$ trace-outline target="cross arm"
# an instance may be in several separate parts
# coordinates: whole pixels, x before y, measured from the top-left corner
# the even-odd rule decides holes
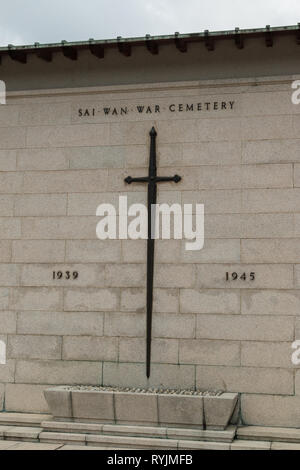
[[[147,177],[134,177],[136,178],[129,176],[123,180],[128,184],[130,184],[134,182],[143,182],[141,183],[149,182],[149,178]]]
[[[172,181],[176,183],[179,183],[177,182],[181,181],[181,177],[177,174],[172,177],[156,177],[156,182],[165,182]]]

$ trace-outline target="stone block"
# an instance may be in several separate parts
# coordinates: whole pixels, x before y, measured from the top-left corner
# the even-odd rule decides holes
[[[248,240],[241,240],[241,260],[245,263],[293,263],[300,257],[300,247],[297,239],[270,239],[262,239],[258,240],[250,239]],[[298,282],[298,273],[296,270],[296,282]]]
[[[239,141],[241,140],[241,122],[239,118],[228,118],[210,119],[201,119],[197,121],[198,129],[198,139],[200,142],[204,141],[222,141],[226,142]]]
[[[16,333],[16,329],[17,317],[16,313],[12,311],[0,311],[1,334],[14,334]]]
[[[83,361],[84,362],[74,361],[31,361],[19,360],[16,365],[15,383],[42,384],[58,384],[71,385],[80,383],[84,385],[88,384],[100,385],[102,378],[102,363]]]
[[[62,306],[63,299],[62,295],[62,291],[60,288],[42,287],[18,287],[13,290],[13,294],[12,299],[11,308],[17,310],[39,310],[43,311],[52,310],[59,310]]]
[[[116,338],[105,337],[75,336],[67,336],[63,338],[62,358],[63,360],[98,361],[116,361],[118,357],[118,346]]]
[[[65,311],[112,311],[118,309],[119,297],[118,293],[115,289],[89,288],[66,288],[65,290],[64,307]]]
[[[181,250],[179,247],[180,255],[180,261],[184,263],[231,263],[240,262],[240,239],[204,239],[204,246],[202,250],[194,251],[186,251],[186,240],[183,240],[181,244]]]
[[[296,290],[282,290],[278,291],[274,290],[244,290],[241,294],[241,306],[242,314],[267,315],[298,315],[300,307],[300,293]]]
[[[183,313],[227,313],[236,314],[240,313],[240,292],[237,290],[230,290],[230,291],[214,289],[180,289],[180,311]]]
[[[179,291],[176,289],[163,289],[155,288],[153,295],[153,312],[158,313],[177,313],[179,310]]]
[[[274,116],[268,116],[268,118],[262,117],[246,117],[242,119],[241,124],[241,138],[244,140],[259,140],[280,139],[291,138],[295,137],[293,127],[293,120],[292,116],[278,116],[272,115]]]
[[[293,266],[288,264],[251,264],[250,268],[249,270],[249,265],[242,264],[238,265],[204,264],[197,266],[197,278],[196,283],[198,288],[230,288],[253,289],[257,288],[264,289],[292,289],[294,284],[293,277]],[[240,278],[234,281],[226,281],[226,272],[248,273],[248,282]],[[255,272],[255,279],[251,281],[249,278],[250,272]]]
[[[38,147],[59,147],[88,146],[107,145],[109,142],[109,124],[83,124],[81,125],[29,127],[27,129],[27,147],[31,148]],[[26,143],[21,140],[25,137],[21,134],[26,130],[23,128],[19,128],[18,131],[19,136],[14,134],[13,138],[14,148],[17,143],[16,139],[19,139],[21,144],[20,147],[24,148]],[[12,136],[7,135],[3,135],[2,148],[10,148],[9,143]]]
[[[56,444],[39,443],[35,442],[19,442],[14,445],[10,450],[19,451],[46,451],[61,450],[62,445],[58,443]]]
[[[72,411],[74,419],[95,420],[106,423],[110,423],[114,422],[115,417],[114,400],[114,395],[112,392],[96,391],[77,391],[72,391]]]
[[[0,194],[0,216],[13,216],[14,214],[14,195],[8,195]]]
[[[35,126],[52,125],[61,125],[70,123],[70,102],[61,102],[63,103],[56,102],[40,103],[34,102],[32,103],[28,102],[21,105],[20,107],[19,118],[19,123],[23,125]]]
[[[24,416],[24,413],[49,413],[49,409],[45,400],[43,391],[49,386],[43,385],[19,384],[12,383],[10,384],[6,384],[5,389],[5,407],[6,411],[12,411],[16,416],[16,412],[22,412],[22,416]],[[40,422],[35,424],[40,425]],[[22,421],[20,419],[20,424]]]
[[[5,194],[17,194],[22,192],[22,173],[20,172],[2,172],[0,175],[0,193]],[[0,129],[0,136],[1,134],[1,127]]]
[[[11,293],[11,289],[5,287],[1,288],[0,286],[0,310],[8,310],[9,306],[9,302]],[[2,333],[2,330],[1,331]]]
[[[13,264],[9,264],[1,263],[0,266],[0,283],[1,287],[10,286],[17,286],[18,284],[19,270],[19,266]]]
[[[300,424],[300,396],[282,396],[273,394],[272,390],[270,394],[243,394],[241,397],[241,410],[243,423],[247,425],[262,426],[267,426],[292,427],[299,428]]]
[[[181,241],[172,239],[174,235],[174,223],[171,218],[170,237],[172,238],[166,240],[160,239],[158,240],[155,246],[155,261],[158,263],[179,263],[181,256]],[[169,201],[168,204],[172,204]],[[161,228],[160,231],[161,233]]]
[[[19,218],[5,217],[1,217],[0,220],[0,239],[17,239],[21,237],[21,221]]]
[[[166,428],[168,438],[181,440],[198,441],[203,441],[226,442],[232,442],[235,436],[236,432],[235,427],[229,425],[225,431],[219,430],[216,431],[212,430],[208,430],[184,428]]]
[[[189,339],[187,340],[179,340],[179,363],[182,364],[216,365],[227,365],[236,366],[240,365],[240,342],[224,341]]]
[[[70,168],[75,169],[86,169],[109,168],[123,168],[124,164],[126,151],[126,147],[118,146],[98,146],[94,147],[87,147],[83,153],[80,147],[71,150],[69,153]]]
[[[24,176],[24,193],[65,193],[74,192],[76,187],[76,192],[80,193],[83,192],[96,192],[101,186],[104,191],[107,187],[107,170],[100,169],[96,170],[84,170],[80,171],[74,170],[50,171],[42,172],[34,171],[36,172],[26,172]]]
[[[16,162],[17,150],[0,150],[0,171],[15,171],[16,169]]]
[[[294,237],[295,233],[295,226],[293,214],[286,214],[280,213],[276,214],[272,213],[268,214],[259,214],[241,214],[241,238],[266,238],[270,239],[275,238],[285,238]]]
[[[257,165],[242,165],[242,188],[281,188],[293,187],[293,169],[291,164],[261,164]]]
[[[0,450],[7,450],[15,448],[18,443],[17,441],[0,441]]]
[[[127,289],[122,289],[121,294],[121,311],[134,312],[138,313],[145,312],[146,293],[144,288],[129,288]]]
[[[196,337],[203,339],[241,340],[250,341],[293,341],[294,337],[294,318],[284,316],[236,315],[211,315],[197,315],[197,328]]]
[[[197,171],[198,179],[197,177],[198,185],[198,189],[224,189],[241,189],[242,180],[241,165],[228,165],[224,166],[218,165],[208,165],[200,167]]]
[[[145,270],[143,265],[137,264],[107,264],[105,273],[106,281],[105,279],[106,286],[113,287],[144,287],[145,281]]]
[[[7,357],[15,359],[60,359],[61,357],[62,341],[60,337],[52,336],[23,335],[22,335],[10,335],[8,339],[7,350]]]
[[[137,263],[142,263],[146,264],[147,248],[146,241],[144,240],[133,240],[127,239],[129,240],[123,240],[121,241],[122,245],[122,258],[123,262],[132,263],[132,262]]]
[[[103,265],[94,263],[90,264],[69,264],[65,263],[63,266],[60,264],[36,264],[26,263],[20,267],[20,283],[22,286],[35,287],[45,286],[46,287],[74,287],[78,288],[87,287],[94,287],[104,284],[105,273],[105,269]],[[57,273],[62,271],[63,275],[60,279],[57,275],[53,277],[53,272]],[[72,276],[74,272],[78,273],[77,279]]]
[[[128,387],[147,387],[170,388],[181,388],[194,389],[195,385],[195,371],[194,366],[188,365],[166,364],[157,364],[153,363],[151,369],[151,375],[149,380],[147,380],[145,370],[145,364],[121,363],[113,363],[105,362],[103,365],[103,384]]]
[[[171,166],[181,164],[184,160],[184,164],[188,166],[211,165],[232,165],[241,163],[240,162],[241,143],[237,141],[229,141],[225,142],[219,142],[183,143],[182,148],[182,155],[180,154],[174,162],[173,149],[170,152],[169,159],[165,155],[161,160],[161,164],[165,164],[167,166]]]
[[[65,240],[14,240],[12,243],[12,261],[19,263],[37,263],[64,262],[65,258]]]
[[[119,196],[127,196],[128,207],[129,206],[134,203],[140,203],[147,204],[147,198],[146,191],[132,191],[116,192],[118,191],[105,192],[100,185],[96,193],[68,193],[68,214],[72,216],[91,216],[95,215],[98,206],[103,203],[108,203],[113,205],[116,211],[116,214],[119,214]]]
[[[0,240],[0,262],[6,262],[6,263],[11,261],[11,255],[12,251],[11,249],[12,241],[10,240]]]
[[[229,443],[217,442],[194,442],[182,440],[181,439],[178,443],[178,449],[189,450],[187,449],[200,450],[230,450],[230,445]]]
[[[106,263],[121,262],[121,240],[104,240],[66,240],[66,262],[89,263]]]
[[[180,264],[182,265],[172,264],[162,264],[160,265],[156,265],[155,271],[154,286],[162,288],[190,288],[194,286],[195,281],[196,277],[195,266]]]
[[[203,398],[198,396],[190,396],[176,395],[172,396],[168,395],[158,395],[158,414],[159,424],[174,427],[190,427],[202,429],[203,427]]]
[[[230,449],[231,450],[245,451],[256,450],[270,450],[271,448],[271,443],[266,441],[260,441],[248,440],[250,441],[242,440],[236,440],[231,444]]]
[[[4,384],[0,384],[0,411],[4,410],[3,409],[4,402],[5,390]]]
[[[15,361],[11,359],[8,359],[5,364],[0,364],[0,382],[3,383],[13,383],[15,380]]]
[[[196,366],[196,379],[197,387],[201,390],[222,390],[236,392],[286,395],[293,395],[294,391],[294,380],[293,371],[279,368],[245,367],[199,366]]]
[[[49,388],[44,390],[44,394],[46,402],[47,402],[49,411],[54,418],[73,418],[72,412],[74,411],[72,409],[73,403],[71,399],[71,391],[53,388]]]
[[[12,126],[14,127],[1,127],[0,130],[0,140],[1,144],[0,145],[1,149],[11,149],[22,148],[26,147],[26,129],[27,128],[19,126],[21,127]]]
[[[158,416],[157,395],[144,393],[142,394],[124,393],[114,392],[115,406],[115,417],[117,423],[122,424],[138,423],[140,425],[158,425]]]
[[[153,314],[153,329],[152,333],[153,337],[162,338],[195,338],[195,324],[196,320],[195,315],[189,314],[184,314],[184,315],[173,313],[163,313],[159,314]]]
[[[24,171],[33,170],[37,171],[52,170],[65,170],[69,168],[69,164],[67,156],[65,154],[65,149],[57,148],[52,149],[50,148],[42,148],[38,149],[21,149],[17,151],[17,166],[18,170]]]
[[[119,362],[145,363],[146,357],[145,338],[119,338]],[[173,364],[178,362],[178,340],[174,339],[157,339],[152,339],[152,363],[169,363]]]
[[[145,332],[145,316],[139,313],[138,314],[132,313],[118,313],[112,312],[105,314],[104,330],[104,334],[108,336],[120,336],[137,337],[144,336]]]
[[[300,192],[299,188],[273,189],[245,189],[242,193],[242,211],[250,213],[258,213],[291,212],[296,211],[299,206],[300,196]]]
[[[24,426],[20,427],[12,427],[8,429],[4,432],[5,438],[7,440],[16,440],[28,442],[35,442],[37,441],[42,430],[42,428],[31,427],[27,427]]]
[[[241,366],[264,367],[275,367],[290,368],[294,366],[291,359],[292,353],[291,342],[276,342],[250,341],[241,343]]]
[[[196,191],[182,191],[182,204],[193,204],[193,211],[195,211],[195,204],[200,203],[204,204],[205,210],[205,214],[212,214],[217,213],[225,214],[227,213],[232,214],[241,212],[241,189],[225,190],[201,190]]]
[[[276,427],[254,426],[242,426],[237,429],[237,437],[242,440],[247,439],[254,439],[254,438],[258,441],[269,441],[273,442],[275,441],[279,443],[279,441],[293,443],[300,443],[300,433],[299,429],[288,428]]]
[[[233,414],[234,410],[237,405],[238,397],[238,393],[224,393],[216,397],[212,397],[206,396],[203,398],[205,422],[206,424],[206,429],[218,430],[219,429],[223,430],[227,428],[228,425]]]
[[[66,215],[67,211],[67,195],[63,194],[55,195],[57,194],[36,194],[32,195],[21,195],[16,197],[15,201],[15,205],[14,212],[16,216],[55,216]]]
[[[272,442],[271,445],[271,450],[280,450],[299,451],[300,449],[300,444],[291,443],[283,442]]]
[[[72,217],[70,216],[66,217],[60,216],[62,217],[25,217],[22,221],[22,237],[25,239],[29,239],[33,240],[38,239],[49,240],[56,239],[54,240],[77,239],[96,239],[96,227],[98,220],[96,217]]]
[[[167,429],[163,427],[153,426],[149,426],[131,425],[133,426],[125,425],[119,425],[113,424],[115,425],[103,425],[103,434],[108,435],[132,436],[145,437],[152,437],[167,438]]]
[[[78,445],[85,446],[86,441],[86,437],[84,434],[68,433],[62,433],[48,432],[42,431],[39,436],[39,439],[41,443],[60,443],[61,445],[66,444],[70,444],[77,443]]]
[[[236,239],[241,237],[242,227],[242,214],[207,214],[205,217],[205,236],[204,245],[206,239]]]
[[[62,312],[20,312],[18,315],[18,334],[58,335],[68,335],[72,336],[76,335],[103,336],[104,315],[103,313],[95,312],[70,312],[66,313]],[[14,313],[10,313],[8,328],[9,326],[14,334],[16,330],[16,321]],[[10,316],[14,316],[11,320]],[[0,320],[1,318],[1,311],[0,313]],[[12,322],[14,318],[14,324]]]
[[[243,142],[242,151],[242,163],[272,163],[295,162],[299,162],[298,140],[294,139],[278,139],[274,140],[248,141]]]

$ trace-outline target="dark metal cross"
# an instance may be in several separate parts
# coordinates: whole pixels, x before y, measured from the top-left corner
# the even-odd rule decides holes
[[[181,180],[181,176],[175,175],[172,177],[163,177],[157,176],[156,157],[156,138],[157,134],[155,129],[153,126],[150,132],[151,143],[150,144],[150,149],[149,172],[147,177],[138,177],[134,178],[129,175],[125,180],[126,183],[130,184],[134,182],[141,183],[148,183],[148,228],[147,251],[147,308],[146,327],[147,331],[146,348],[146,374],[148,379],[150,376],[151,350],[152,315],[153,301],[153,284],[154,262],[154,254],[155,230],[152,225],[152,221],[155,222],[155,207],[157,196],[157,182],[167,182],[172,181],[177,183]]]

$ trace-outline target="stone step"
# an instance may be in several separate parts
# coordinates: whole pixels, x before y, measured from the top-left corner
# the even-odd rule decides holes
[[[203,449],[226,450],[230,450],[230,443],[216,442],[211,442],[184,440],[180,440],[161,438],[126,437],[120,436],[110,436],[102,434],[87,434],[65,433],[43,431],[39,436],[40,442],[43,443],[60,443],[74,446],[93,446],[102,447],[108,449],[137,449],[173,450],[180,449],[184,450],[193,449]]]
[[[51,418],[51,415],[47,414],[34,414],[20,413],[0,412],[0,426],[12,426],[39,427],[43,421]]]
[[[234,438],[236,430],[236,426],[230,426],[224,431],[201,430],[181,428],[152,427],[146,426],[135,426],[99,424],[83,423],[48,420],[41,423],[42,430],[49,432],[71,433],[82,434],[80,433],[98,435],[98,434],[129,437],[154,438],[179,440],[204,441],[227,442],[232,442]]]
[[[35,427],[31,426],[27,427],[25,426],[0,426],[0,439],[13,441],[15,440],[29,442],[38,442],[39,436],[42,431],[42,428]]]
[[[291,443],[300,443],[300,429],[290,428],[271,427],[249,426],[242,426],[237,429],[237,439],[245,440],[266,441],[288,442]]]

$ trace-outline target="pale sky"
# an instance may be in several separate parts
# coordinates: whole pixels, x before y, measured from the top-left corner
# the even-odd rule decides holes
[[[246,28],[263,27],[267,24],[274,26],[292,25],[300,22],[300,0],[2,0],[0,12],[0,44],[26,44],[51,42],[88,40],[89,38],[100,39],[113,38],[119,36],[128,37],[163,34],[173,34],[176,30],[182,33],[195,32],[200,32],[206,29],[215,30],[234,29],[235,27]]]

